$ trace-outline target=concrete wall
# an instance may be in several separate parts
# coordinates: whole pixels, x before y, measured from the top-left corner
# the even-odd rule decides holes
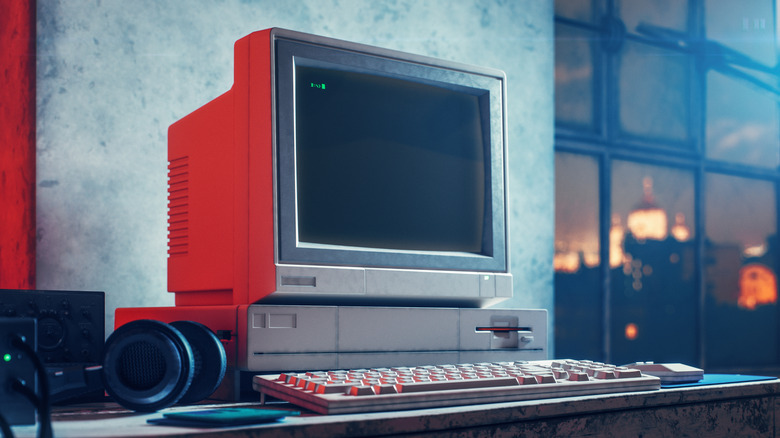
[[[38,0],[37,127],[37,288],[46,289],[101,290],[107,292],[107,334],[113,325],[113,311],[116,307],[173,305],[173,297],[166,292],[166,190],[167,184],[166,129],[173,122],[230,88],[232,82],[233,42],[248,33],[269,27],[280,27],[504,70],[508,77],[512,268],[515,279],[515,298],[503,306],[552,309],[553,189],[553,42],[552,1],[526,0],[288,0],[284,1],[248,0]]]

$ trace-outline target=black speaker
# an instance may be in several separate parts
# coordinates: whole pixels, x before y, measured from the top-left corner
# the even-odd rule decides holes
[[[194,403],[212,394],[221,382],[226,372],[226,354],[220,341],[212,331],[202,324],[190,321],[179,321],[169,324],[153,320],[136,320],[117,328],[109,337],[104,347],[103,381],[107,393],[118,403],[126,408],[138,411],[152,412],[179,403]]]
[[[104,292],[92,291],[28,290],[0,289],[0,316],[15,317],[31,317],[37,320],[37,340],[38,355],[45,364],[55,367],[86,366],[100,364],[104,356],[103,347],[105,336],[105,296]]]

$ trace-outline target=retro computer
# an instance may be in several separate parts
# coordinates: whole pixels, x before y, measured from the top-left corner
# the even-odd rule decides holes
[[[506,79],[502,72],[280,29],[270,29],[250,34],[236,42],[233,88],[169,127],[169,234],[168,289],[175,294],[175,307],[117,309],[117,326],[137,319],[194,320],[217,332],[226,346],[229,364],[236,370],[259,371],[547,358],[547,316],[544,310],[492,309],[486,307],[512,296],[508,240]]]

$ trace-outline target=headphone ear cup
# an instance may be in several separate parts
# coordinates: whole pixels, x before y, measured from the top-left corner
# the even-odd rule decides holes
[[[106,392],[118,403],[126,408],[138,411],[152,412],[175,404],[191,386],[194,374],[194,357],[191,347],[183,334],[175,328],[162,322],[153,320],[136,320],[120,326],[106,339],[103,372],[103,379]]]
[[[170,324],[184,335],[193,352],[194,362],[194,375],[192,384],[179,401],[179,403],[188,404],[197,402],[206,398],[212,394],[221,383],[225,375],[227,364],[225,349],[218,337],[207,327],[201,323],[190,321],[177,321]]]

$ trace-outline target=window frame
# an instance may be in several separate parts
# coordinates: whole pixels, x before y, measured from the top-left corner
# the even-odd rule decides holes
[[[611,225],[612,163],[619,159],[640,164],[680,169],[692,173],[694,196],[694,219],[687,225],[695,230],[695,287],[698,294],[696,330],[698,366],[706,366],[706,259],[706,179],[708,174],[720,174],[770,182],[774,185],[776,223],[780,221],[780,167],[770,168],[707,158],[706,141],[707,74],[710,70],[703,55],[685,50],[679,46],[654,40],[625,30],[620,21],[617,0],[591,0],[592,15],[590,23],[555,14],[555,26],[562,25],[593,32],[591,43],[592,77],[592,130],[583,129],[582,125],[571,124],[555,119],[555,152],[584,155],[596,159],[598,172],[599,222],[600,286],[602,321],[601,361],[610,362],[612,357],[610,333],[612,314],[610,307],[612,289],[609,260],[609,233]],[[687,55],[690,75],[687,79],[688,113],[688,148],[673,144],[668,141],[639,137],[621,132],[619,108],[619,51],[621,38]],[[688,33],[692,39],[705,37],[704,5],[702,0],[688,0]],[[774,33],[778,32],[775,3]],[[773,366],[780,370],[780,354]],[[780,335],[780,316],[776,329]],[[780,222],[775,228],[780,236]],[[780,138],[777,150],[780,154]],[[778,266],[772,266],[777,274]]]

